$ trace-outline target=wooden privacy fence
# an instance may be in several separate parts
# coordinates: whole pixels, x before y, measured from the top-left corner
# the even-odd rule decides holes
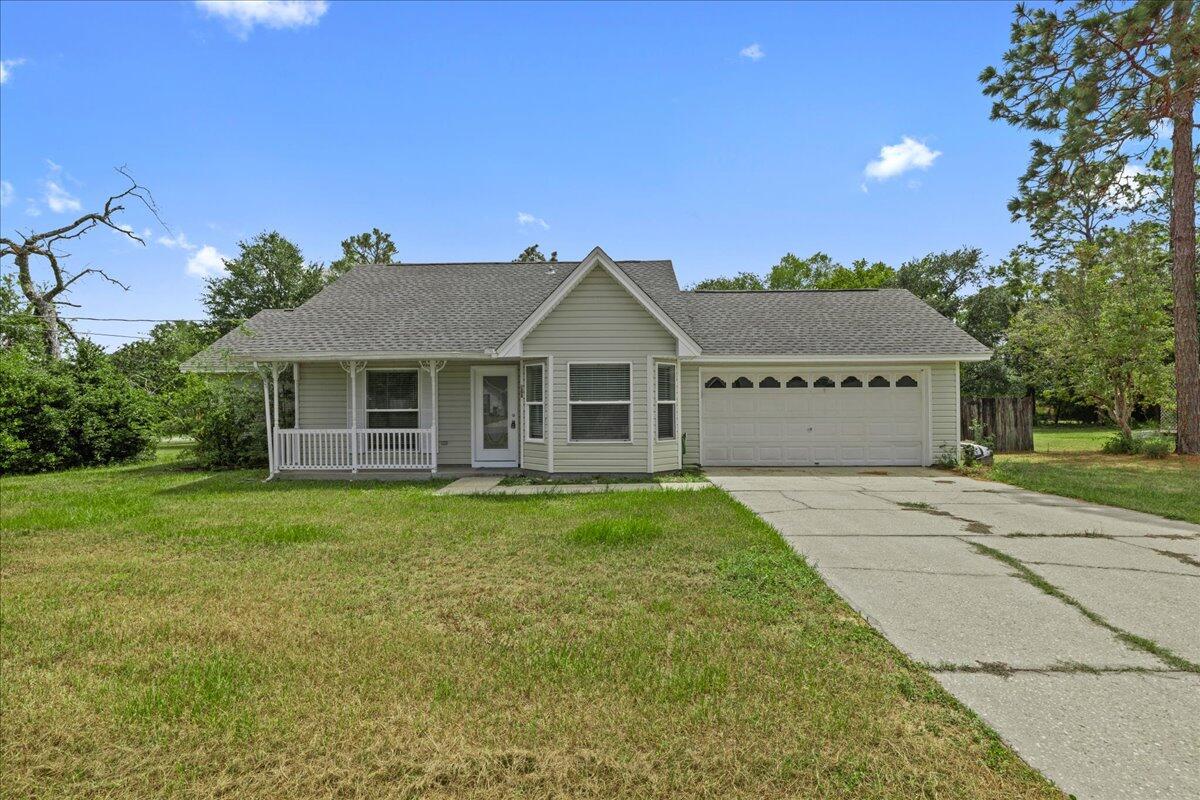
[[[964,438],[972,438],[976,423],[982,423],[982,438],[992,440],[994,452],[1010,452],[1033,451],[1034,404],[1031,397],[991,397],[969,398],[963,397],[961,401],[961,433]]]

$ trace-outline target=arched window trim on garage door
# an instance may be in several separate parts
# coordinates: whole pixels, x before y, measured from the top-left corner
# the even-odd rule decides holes
[[[808,383],[802,376],[794,376],[786,382],[786,388],[808,388]]]
[[[855,376],[851,375],[843,378],[840,384],[841,387],[846,388],[861,388],[863,385],[861,380]]]
[[[725,381],[721,378],[717,376],[713,376],[706,381],[703,388],[712,389],[723,389],[727,387]]]
[[[732,382],[732,388],[736,389],[753,388],[755,383],[745,376],[740,376]]]
[[[813,382],[813,388],[836,388],[835,382],[827,376],[822,375]]]
[[[780,388],[780,382],[772,376],[767,376],[760,380],[759,385],[758,383],[759,388],[771,388],[773,389]]]
[[[896,381],[895,386],[900,387],[909,388],[918,386],[918,382],[912,377],[908,375],[904,375]]]
[[[887,378],[881,375],[875,375],[868,383],[869,388],[887,388],[891,386],[891,384]]]

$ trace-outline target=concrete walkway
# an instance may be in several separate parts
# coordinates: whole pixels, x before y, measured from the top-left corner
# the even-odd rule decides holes
[[[1200,673],[1200,577],[1200,526],[922,469],[754,470],[708,470],[709,478],[776,528],[852,606],[910,657],[929,666],[945,688],[974,710],[1032,765],[1079,799],[1200,797]],[[1150,643],[1136,647],[1129,633]]]
[[[436,491],[437,495],[530,495],[553,494],[579,494],[633,491],[689,490],[704,489],[713,485],[704,481],[670,482],[664,483],[649,482],[629,483],[547,484],[531,484],[511,486],[503,486],[499,485],[503,478],[498,476],[465,476]]]

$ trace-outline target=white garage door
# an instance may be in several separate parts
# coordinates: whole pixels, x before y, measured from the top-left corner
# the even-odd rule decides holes
[[[702,370],[702,464],[753,466],[788,465],[919,465],[924,463],[927,411],[924,377],[920,371],[892,371],[844,369],[815,371],[783,368],[770,370]]]

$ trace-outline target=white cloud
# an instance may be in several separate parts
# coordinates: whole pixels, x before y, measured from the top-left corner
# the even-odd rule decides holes
[[[19,58],[15,59],[5,60],[0,61],[0,84],[7,83],[12,73],[12,68],[19,66],[25,63],[25,58]]]
[[[516,221],[520,226],[537,225],[544,229],[548,229],[549,227],[548,223],[544,220],[526,212],[518,212]]]
[[[1149,174],[1148,170],[1136,164],[1125,164],[1116,178],[1109,190],[1106,204],[1112,208],[1120,210],[1133,210],[1143,202],[1151,200],[1158,191],[1155,187],[1138,179]]]
[[[196,0],[196,6],[210,16],[220,17],[228,22],[235,34],[245,39],[256,25],[274,29],[288,29],[316,25],[329,8],[326,0]]]
[[[10,205],[15,195],[15,191],[12,183],[0,180],[0,207],[6,206]]]
[[[878,158],[868,163],[864,170],[864,176],[880,181],[892,178],[914,169],[928,169],[942,153],[931,149],[923,143],[904,135],[900,143],[882,147]]]
[[[744,58],[747,58],[753,61],[759,60],[765,57],[765,52],[758,43],[753,43],[740,50],[739,55]]]
[[[210,245],[204,245],[188,259],[186,266],[187,274],[197,277],[212,277],[225,272],[224,260],[226,257]]]
[[[81,211],[81,202],[69,193],[57,182],[53,180],[44,181],[45,193],[44,198],[46,204],[53,213],[61,213],[65,211]]]
[[[47,158],[44,159],[48,169],[52,173],[58,173],[62,171],[62,166],[51,159]]]
[[[163,246],[172,249],[182,249],[189,252],[197,251],[198,246],[190,242],[182,231],[172,236],[162,235],[156,241]]]

